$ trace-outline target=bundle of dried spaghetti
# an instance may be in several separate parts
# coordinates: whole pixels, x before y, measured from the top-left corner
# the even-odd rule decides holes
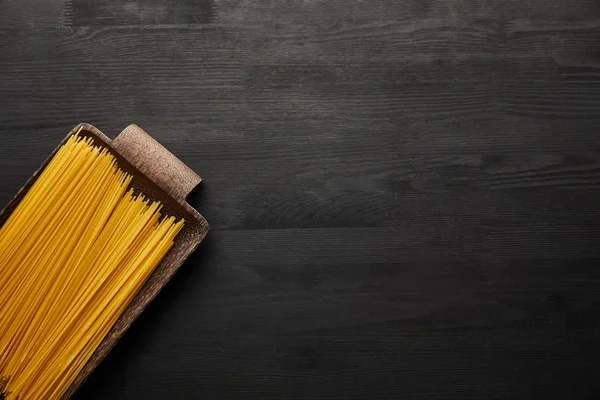
[[[175,237],[183,225],[183,220],[176,222],[175,217],[161,216],[159,203],[149,201],[129,188],[132,177],[118,168],[115,158],[104,149],[94,146],[91,140],[74,135],[58,151],[0,230],[0,399],[52,399],[61,397],[151,273],[171,247]]]

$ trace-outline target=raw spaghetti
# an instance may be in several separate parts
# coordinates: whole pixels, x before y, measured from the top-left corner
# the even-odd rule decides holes
[[[64,394],[108,332],[154,269],[171,247],[184,222],[160,213],[161,203],[149,201],[129,188],[132,177],[120,170],[114,157],[105,149],[93,145],[92,141],[75,134],[58,151],[0,229],[0,399],[57,399]]]

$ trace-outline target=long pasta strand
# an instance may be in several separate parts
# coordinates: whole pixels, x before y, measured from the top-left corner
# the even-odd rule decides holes
[[[61,147],[0,229],[0,399],[57,399],[62,396],[147,279],[172,246],[174,239],[183,227],[184,221],[160,215],[161,203],[149,201],[129,188],[132,177],[118,169],[115,158],[107,150],[93,145],[92,139],[78,135],[74,135]]]

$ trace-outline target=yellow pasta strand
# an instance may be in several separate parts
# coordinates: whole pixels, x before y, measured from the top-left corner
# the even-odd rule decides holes
[[[62,397],[104,338],[171,247],[176,236],[183,227],[185,221],[161,215],[161,203],[149,201],[129,188],[132,177],[119,169],[115,159],[107,150],[94,145],[92,139],[80,136],[78,131],[59,149],[0,229],[0,399],[58,399]]]

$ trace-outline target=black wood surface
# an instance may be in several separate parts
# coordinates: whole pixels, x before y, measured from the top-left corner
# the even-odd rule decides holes
[[[374,399],[475,398],[600,398],[600,339],[600,5],[594,0],[402,0],[398,1],[288,0],[0,0],[0,202],[5,204],[67,132],[79,121],[91,122],[113,137],[130,122],[139,124],[206,179],[204,185],[189,201],[212,223],[210,237],[138,321],[79,393],[79,399],[370,398]]]

